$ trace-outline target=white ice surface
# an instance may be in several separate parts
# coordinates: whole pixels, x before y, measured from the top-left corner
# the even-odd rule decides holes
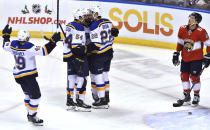
[[[92,112],[74,112],[65,110],[66,96],[66,64],[62,60],[62,43],[60,42],[50,55],[45,57],[37,56],[37,64],[39,75],[37,79],[41,89],[42,97],[38,111],[38,116],[44,119],[44,127],[36,127],[27,122],[26,113],[27,115],[23,102],[24,96],[20,87],[13,78],[12,71],[14,60],[13,56],[7,52],[4,52],[0,46],[0,129],[1,130],[68,130],[66,129],[76,130],[133,130],[210,130],[210,104],[209,85],[210,79],[209,68],[204,71],[201,79],[202,83],[201,92],[201,99],[200,106],[196,108],[188,106],[177,108],[173,108],[172,105],[177,99],[182,97],[182,89],[179,74],[179,67],[174,67],[171,62],[173,50],[168,50],[155,48],[135,46],[119,44],[115,44],[114,47],[115,52],[110,73],[110,81],[111,85],[110,96],[110,109],[106,110],[96,110],[92,109]],[[87,88],[86,103],[90,104],[93,102],[90,89],[90,84],[89,82]],[[44,45],[46,41],[39,39],[31,39],[31,42],[38,45]],[[193,115],[188,115],[189,110]],[[1,43],[2,47],[2,39],[0,39]]]

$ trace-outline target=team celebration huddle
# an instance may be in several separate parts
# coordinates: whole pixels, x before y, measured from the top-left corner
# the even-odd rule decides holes
[[[67,110],[80,111],[86,111],[90,112],[91,108],[98,109],[108,109],[110,100],[109,97],[109,91],[110,85],[108,75],[110,69],[111,61],[113,57],[113,53],[112,44],[114,37],[117,37],[119,32],[118,29],[112,27],[112,22],[108,19],[101,17],[101,8],[98,6],[94,6],[89,8],[76,9],[73,14],[74,20],[66,25],[66,30],[64,34],[63,47],[64,45],[63,57],[63,61],[67,63],[68,82],[67,87],[67,98],[66,102]],[[45,56],[51,53],[52,50],[56,47],[56,43],[61,40],[60,32],[56,32],[43,47],[34,45],[33,43],[29,42],[30,37],[30,33],[26,30],[20,30],[17,35],[18,40],[14,40],[10,42],[10,36],[12,32],[12,27],[6,25],[2,32],[3,36],[3,49],[10,52],[14,55],[15,61],[15,66],[13,70],[13,74],[16,82],[20,85],[25,95],[24,101],[27,112],[28,121],[36,125],[43,125],[44,121],[37,116],[37,110],[40,102],[41,94],[39,86],[36,79],[38,76],[35,57],[37,55]],[[91,106],[85,103],[85,98],[87,82],[87,78],[90,74],[91,82],[91,89],[93,100],[94,101]]]
[[[3,36],[3,49],[10,52],[14,56],[15,62],[13,73],[15,80],[21,87],[25,96],[24,102],[27,112],[27,119],[35,125],[43,125],[44,121],[37,116],[37,112],[41,97],[40,87],[36,79],[38,75],[36,64],[35,56],[39,55],[46,56],[50,54],[56,46],[57,42],[63,43],[63,61],[67,66],[66,105],[68,111],[74,111],[91,112],[92,109],[109,109],[109,104],[110,100],[109,96],[110,92],[110,88],[109,73],[114,51],[112,47],[114,39],[119,34],[119,30],[113,27],[110,20],[102,17],[102,10],[100,6],[93,6],[89,8],[79,8],[74,10],[73,14],[74,20],[66,25],[65,31],[64,32],[61,25],[59,25],[64,36],[62,41],[60,32],[55,32],[44,46],[37,46],[30,42],[30,33],[25,30],[20,30],[17,36],[17,40],[10,41],[10,36],[13,28],[6,25],[2,32]],[[178,31],[178,39],[176,49],[172,57],[172,62],[174,66],[178,66],[180,63],[180,79],[183,90],[183,99],[180,99],[173,103],[173,107],[179,107],[185,105],[191,105],[194,107],[198,106],[200,101],[200,94],[201,82],[200,77],[204,69],[210,66],[210,40],[207,31],[199,25],[202,20],[201,14],[194,12],[188,16],[188,23],[180,27]],[[85,96],[86,98],[86,88],[88,81],[88,76],[90,76],[92,103],[86,103]],[[204,44],[206,48],[207,55],[203,54]],[[191,100],[191,90],[194,94]]]

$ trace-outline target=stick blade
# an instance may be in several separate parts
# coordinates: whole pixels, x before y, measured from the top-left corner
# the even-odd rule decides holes
[[[173,107],[179,107],[183,105],[184,101],[180,99],[175,103],[173,103]]]

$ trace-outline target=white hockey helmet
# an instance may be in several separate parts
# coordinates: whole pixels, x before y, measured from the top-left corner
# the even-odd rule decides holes
[[[18,40],[21,41],[28,41],[30,38],[30,33],[26,30],[20,30],[18,33]]]
[[[79,19],[80,15],[82,18],[83,13],[82,15],[82,10],[80,9],[76,9],[74,12],[74,19],[80,20]]]
[[[101,16],[102,14],[102,10],[100,6],[98,5],[96,5],[91,8],[91,9],[93,12],[93,14],[98,13],[98,16]]]
[[[90,13],[88,8],[84,8],[81,10],[82,16],[86,16],[90,14]]]

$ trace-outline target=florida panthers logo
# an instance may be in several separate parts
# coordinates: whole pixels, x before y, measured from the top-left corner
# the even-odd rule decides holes
[[[194,44],[189,42],[185,42],[184,45],[185,49],[189,52],[192,51],[193,47]]]

